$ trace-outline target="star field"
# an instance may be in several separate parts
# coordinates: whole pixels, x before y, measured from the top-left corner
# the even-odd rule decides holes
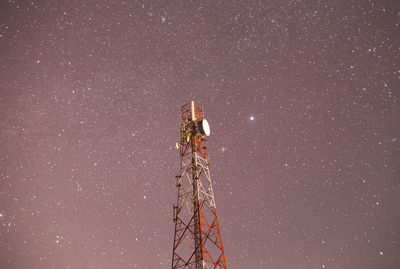
[[[179,157],[174,145],[179,139],[180,106],[192,100],[202,105],[212,131],[207,144],[215,197],[227,262],[230,269],[319,269],[393,269],[400,268],[400,74],[399,1],[370,0],[304,1],[81,1],[9,1],[0,2],[0,268],[83,268],[150,269],[171,267],[173,236],[172,207],[177,197],[175,177],[179,169]]]

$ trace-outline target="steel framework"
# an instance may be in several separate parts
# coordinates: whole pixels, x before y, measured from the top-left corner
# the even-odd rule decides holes
[[[172,269],[188,268],[195,269],[214,269],[227,268],[226,260],[220,230],[212,185],[209,169],[209,161],[206,150],[206,136],[199,132],[200,123],[204,118],[203,112],[201,106],[200,106],[193,101],[181,107],[180,143],[177,145],[180,150],[180,158],[181,162],[179,174],[176,176],[178,193],[177,203],[173,208],[173,218],[175,225],[175,229],[172,260]]]

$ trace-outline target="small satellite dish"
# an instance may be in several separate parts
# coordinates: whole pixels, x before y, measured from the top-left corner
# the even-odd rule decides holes
[[[181,148],[180,147],[179,143],[175,143],[175,148],[177,149]]]
[[[198,124],[199,130],[201,135],[209,136],[210,134],[210,127],[208,121],[205,119],[204,119],[198,122]]]

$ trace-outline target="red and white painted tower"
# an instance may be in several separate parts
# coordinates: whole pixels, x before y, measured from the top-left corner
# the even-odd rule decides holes
[[[180,143],[176,143],[180,151],[180,158],[181,162],[179,174],[176,176],[177,180],[178,196],[177,203],[174,207],[173,217],[175,224],[175,229],[172,260],[172,269],[188,268],[195,269],[214,269],[227,268],[226,260],[222,240],[209,169],[209,162],[206,150],[206,138],[210,133],[210,128],[201,107],[193,101],[181,107]]]

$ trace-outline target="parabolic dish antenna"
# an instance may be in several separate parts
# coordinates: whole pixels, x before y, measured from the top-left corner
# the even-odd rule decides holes
[[[205,119],[202,120],[198,122],[199,130],[201,134],[202,135],[209,136],[210,134],[210,127],[208,121]]]

